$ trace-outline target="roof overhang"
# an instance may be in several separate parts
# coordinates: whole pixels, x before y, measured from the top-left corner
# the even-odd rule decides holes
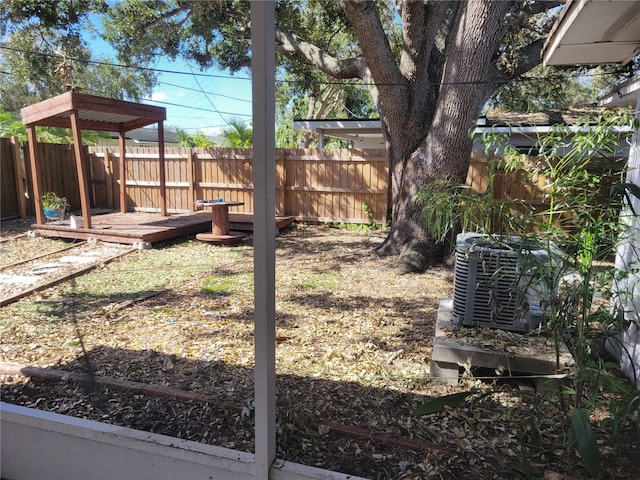
[[[355,142],[366,140],[376,140],[382,142],[382,128],[380,120],[358,119],[338,119],[334,120],[294,120],[294,129],[343,139]]]
[[[617,86],[608,94],[598,100],[598,106],[607,107],[636,106],[640,90],[640,75],[636,75],[626,82]]]
[[[67,92],[60,95],[26,107],[21,110],[22,122],[26,125],[71,128],[71,113],[77,110],[79,119],[79,127],[83,130],[110,131],[128,131],[166,120],[166,108],[153,106],[72,92]]]
[[[344,119],[326,120],[318,119],[316,120],[294,120],[294,129],[316,134],[340,138],[356,142],[365,139],[376,140],[382,144],[382,128],[380,120]],[[516,120],[511,124],[503,122],[495,125],[488,125],[486,117],[480,117],[473,132],[475,136],[488,132],[512,135],[517,134],[529,135],[534,134],[546,134],[556,129],[553,124],[545,123],[525,125]],[[570,130],[577,130],[577,128],[570,127]]]
[[[543,48],[542,57],[545,65],[569,65],[626,64],[640,53],[640,1],[620,0],[599,1],[591,0],[568,0],[552,30]]]

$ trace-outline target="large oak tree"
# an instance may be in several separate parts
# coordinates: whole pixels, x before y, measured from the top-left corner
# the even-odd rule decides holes
[[[503,83],[539,64],[543,37],[537,34],[518,49],[504,40],[521,33],[518,29],[533,25],[532,17],[550,7],[552,3],[480,0],[465,2],[404,2],[399,10],[403,28],[402,46],[399,61],[394,56],[385,39],[372,3],[343,0],[342,5],[358,36],[366,66],[365,70],[375,82],[379,93],[378,102],[387,143],[393,183],[393,218],[391,230],[378,253],[399,256],[401,270],[419,270],[431,262],[439,260],[442,252],[423,221],[420,205],[413,198],[424,184],[437,180],[465,181],[472,145],[469,133],[490,96]],[[549,23],[540,18],[539,25]]]
[[[442,258],[443,250],[431,235],[414,198],[422,186],[438,179],[463,180],[467,173],[472,143],[469,133],[486,102],[499,86],[539,65],[544,36],[551,26],[550,10],[562,2],[551,0],[426,0],[420,1],[360,0],[276,0],[276,42],[279,64],[291,71],[304,72],[305,66],[311,65],[337,81],[359,81],[368,86],[380,113],[391,171],[393,199],[392,225],[385,240],[377,250],[380,255],[397,256],[400,271],[417,271]],[[153,60],[155,55],[183,56],[197,62],[204,68],[217,64],[235,71],[250,65],[250,2],[241,0],[211,1],[179,0],[129,0],[110,3],[105,27],[108,38],[121,54],[120,60],[139,65]]]

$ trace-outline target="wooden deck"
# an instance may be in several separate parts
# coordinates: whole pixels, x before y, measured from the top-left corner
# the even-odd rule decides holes
[[[149,246],[154,243],[167,240],[204,232],[210,232],[212,228],[211,223],[212,217],[210,211],[199,211],[194,213],[184,214],[173,214],[165,217],[151,213],[110,213],[102,215],[95,215],[91,217],[92,229],[73,228],[69,219],[58,221],[49,221],[43,225],[33,224],[32,228],[42,236],[69,239],[79,239],[83,240],[96,239],[101,241],[134,245],[139,244]],[[233,230],[252,232],[253,228],[253,215],[247,214],[229,213],[230,225]],[[293,222],[293,217],[276,217],[276,227],[279,231]]]

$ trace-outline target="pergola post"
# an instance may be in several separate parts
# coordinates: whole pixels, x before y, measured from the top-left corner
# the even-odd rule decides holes
[[[158,121],[158,135],[159,157],[159,171],[160,193],[160,213],[163,217],[167,215],[166,188],[165,156],[164,141],[164,132],[163,121]]]
[[[76,166],[80,191],[80,196],[82,213],[85,229],[91,229],[91,215],[89,198],[88,181],[86,165],[84,153],[84,149],[82,144],[81,131],[79,124],[78,110],[72,110],[70,117],[74,146],[76,161]]]
[[[119,186],[120,208],[120,212],[124,214],[127,212],[126,187],[126,131],[122,125],[119,131]]]
[[[40,170],[39,165],[39,161],[37,161],[36,128],[35,124],[29,124],[27,129],[29,149],[29,154],[31,167],[34,199],[34,205],[37,225],[44,225],[45,221],[43,209],[41,201],[42,191]]]
[[[265,1],[253,0],[251,4],[252,85],[253,117],[253,158],[252,163],[254,192],[254,330],[255,356],[254,379],[255,427],[255,478],[268,480],[276,451],[276,422],[275,405],[276,401],[275,376],[275,168],[275,4],[273,0]]]

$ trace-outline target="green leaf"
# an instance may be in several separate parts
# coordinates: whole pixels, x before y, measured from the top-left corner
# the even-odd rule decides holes
[[[465,401],[469,397],[476,394],[476,392],[469,391],[467,392],[460,392],[435,398],[413,410],[413,415],[419,416],[423,415],[427,415],[440,412],[444,410],[446,406],[453,407],[453,408],[461,406]],[[480,395],[479,395],[477,399],[481,399],[490,394],[490,392],[486,392]]]
[[[577,444],[577,448],[587,471],[592,478],[599,478],[601,462],[599,450],[595,436],[590,423],[589,414],[588,409],[575,409],[572,414],[570,436],[571,440]]]

